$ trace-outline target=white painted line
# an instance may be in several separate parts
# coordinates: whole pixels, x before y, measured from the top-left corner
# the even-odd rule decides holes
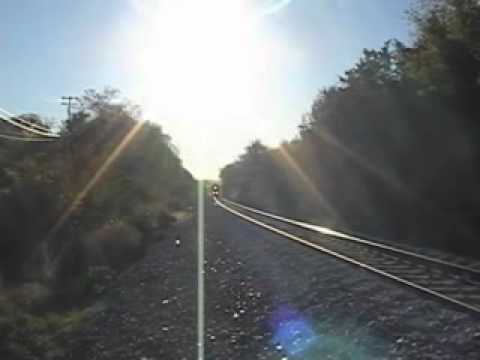
[[[197,204],[198,208],[197,231],[198,259],[197,257],[197,280],[198,284],[197,311],[197,336],[198,356],[198,360],[204,360],[204,331],[205,327],[204,310],[204,300],[205,296],[204,291],[204,246],[205,236],[204,231],[205,231],[204,200],[204,182],[200,179],[198,182],[198,200]]]

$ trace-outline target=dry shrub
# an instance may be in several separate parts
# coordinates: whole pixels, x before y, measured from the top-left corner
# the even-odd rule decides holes
[[[85,241],[86,250],[88,262],[92,265],[107,265],[114,269],[121,269],[128,265],[142,256],[144,252],[143,235],[137,228],[129,224],[123,222],[119,222],[114,224],[106,224],[89,235]]]

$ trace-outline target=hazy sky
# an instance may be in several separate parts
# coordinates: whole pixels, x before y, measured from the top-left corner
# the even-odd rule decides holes
[[[159,122],[176,144],[186,167],[198,177],[216,178],[219,169],[236,158],[250,141],[258,139],[271,146],[294,136],[302,114],[307,112],[319,89],[335,83],[338,77],[358,59],[363,48],[378,48],[390,37],[409,42],[409,29],[404,12],[411,2],[407,0],[164,0],[1,0],[0,8],[0,107],[14,113],[32,112],[62,120],[66,110],[59,105],[58,98],[63,95],[80,95],[85,88],[101,89],[108,86],[120,89],[124,96],[143,107],[145,118]]]

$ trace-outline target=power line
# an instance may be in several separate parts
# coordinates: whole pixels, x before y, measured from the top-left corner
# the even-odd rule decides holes
[[[13,117],[14,120],[21,123],[25,125],[45,132],[50,133],[50,128],[44,126],[27,120],[21,117]]]
[[[59,135],[48,132],[37,130],[30,127],[19,122],[13,117],[0,114],[0,119],[5,121],[11,125],[31,133],[45,137],[52,138],[57,138],[61,137]],[[4,113],[6,112],[1,111]]]
[[[48,133],[50,132],[50,128],[33,122],[30,122],[21,117],[17,116],[16,116],[1,108],[0,109],[0,113],[3,113],[5,117],[6,116],[10,118],[15,119],[15,121],[22,123],[25,125],[35,128]]]
[[[3,116],[0,113],[0,119],[4,120],[5,121],[11,125],[21,129],[28,132],[45,137],[48,137],[57,138],[60,136],[55,134],[42,131],[34,129],[19,122],[9,117]]]
[[[31,142],[51,142],[55,140],[53,139],[44,138],[24,137],[14,136],[12,135],[0,134],[0,138],[2,138],[8,140],[16,141]]]

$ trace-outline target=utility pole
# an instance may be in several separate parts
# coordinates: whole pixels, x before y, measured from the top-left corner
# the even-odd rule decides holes
[[[67,106],[67,113],[68,117],[67,128],[72,126],[72,109],[73,101],[78,101],[79,99],[78,97],[70,96],[62,96],[61,99],[62,100],[61,105],[66,106]],[[74,155],[73,152],[73,145],[71,141],[72,141],[71,139],[69,145],[72,161],[73,162]]]
[[[78,100],[78,97],[70,96],[63,96],[61,97],[62,101],[61,105],[67,106],[67,108],[68,120],[71,121],[71,113],[72,103],[74,100]]]
[[[67,114],[68,116],[67,129],[72,127],[72,109],[73,101],[78,101],[79,99],[78,97],[72,96],[62,96],[61,99],[62,100],[61,105],[66,106],[67,106]],[[74,151],[73,146],[72,139],[70,139],[69,144],[69,151],[70,149],[72,164],[74,161]]]
[[[75,188],[75,165],[76,161],[75,157],[74,144],[73,145],[74,140],[71,136],[67,136],[66,139],[70,154],[70,164],[71,168],[70,173],[70,184],[66,183],[65,192],[68,194],[71,190]],[[61,99],[62,101],[60,105],[67,106],[67,110],[68,122],[67,128],[72,126],[72,106],[74,101],[78,101],[80,99],[78,97],[70,96],[62,96]],[[76,229],[78,220],[78,214],[71,213],[68,226],[70,232],[71,242],[75,244],[78,238]],[[73,198],[72,201],[76,201]],[[72,133],[69,135],[73,135]]]

